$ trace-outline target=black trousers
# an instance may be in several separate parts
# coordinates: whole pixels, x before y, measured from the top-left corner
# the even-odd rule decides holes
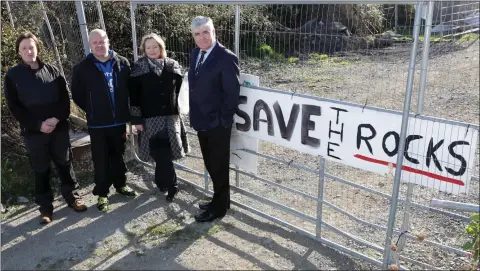
[[[156,135],[152,137],[149,141],[149,147],[151,156],[154,160],[156,164],[155,171],[155,182],[158,188],[166,188],[169,192],[173,192],[178,187],[177,178],[172,158],[172,152],[168,134],[166,130],[162,130]]]
[[[91,150],[94,167],[94,178],[95,186],[93,190],[93,195],[103,197],[107,197],[109,193],[109,189],[112,183],[117,190],[126,185],[126,166],[124,161],[124,157],[126,138],[126,126],[124,125],[106,128],[89,128],[89,132],[91,141]]]
[[[216,214],[225,214],[230,204],[230,185],[229,180],[230,148],[231,126],[226,127],[220,126],[213,129],[198,132],[198,137],[204,162],[212,180],[214,189],[214,195],[211,202],[209,211]]]
[[[52,214],[53,210],[53,194],[50,183],[51,161],[53,161],[61,181],[61,186],[60,191],[67,204],[72,204],[77,199],[81,198],[78,193],[79,186],[74,173],[72,162],[72,154],[68,128],[68,123],[64,123],[54,129],[53,133],[47,134],[42,133],[25,135],[24,139],[31,166],[34,173],[35,183],[35,202],[40,206],[39,211],[42,213]]]

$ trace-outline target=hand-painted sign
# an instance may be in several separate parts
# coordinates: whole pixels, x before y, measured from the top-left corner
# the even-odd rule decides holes
[[[362,169],[382,174],[393,174],[399,146],[402,116],[401,112],[369,108],[360,105],[302,95],[294,95],[286,92],[242,86],[239,107],[235,119],[238,132],[245,135],[267,141],[300,151]],[[402,180],[453,193],[464,193],[468,191],[474,161],[478,135],[478,128],[461,123],[422,116],[409,118],[404,157]]]

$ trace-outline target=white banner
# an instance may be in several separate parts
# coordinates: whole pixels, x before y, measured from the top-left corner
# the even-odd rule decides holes
[[[244,170],[253,174],[257,174],[258,162],[258,157],[259,156],[242,151],[240,149],[246,149],[258,152],[258,139],[248,136],[242,133],[237,132],[236,125],[232,125],[232,129],[230,147],[231,153],[230,158],[230,162],[235,165]],[[248,74],[241,73],[240,78],[241,84],[249,86],[260,86],[259,77]]]
[[[300,97],[284,92],[262,90],[241,86],[239,110],[235,118],[238,133],[277,144],[303,152],[376,173],[394,175],[396,163],[402,118],[401,112],[386,112],[333,101],[320,101],[314,98]],[[410,118],[407,135],[406,150],[404,156],[402,180],[452,193],[464,193],[468,191],[474,162],[478,134],[478,130],[459,124],[450,124],[418,118]]]

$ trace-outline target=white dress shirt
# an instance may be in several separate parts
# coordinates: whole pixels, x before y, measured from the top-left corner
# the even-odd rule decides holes
[[[204,56],[203,63],[205,62],[210,53],[216,45],[216,41],[215,40],[212,44],[212,45],[208,50],[207,48],[206,52]],[[200,50],[198,54],[196,62],[196,66],[195,66],[196,68],[198,64],[200,59],[202,50]]]

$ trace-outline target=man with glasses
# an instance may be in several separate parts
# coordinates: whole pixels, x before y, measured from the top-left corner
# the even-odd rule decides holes
[[[208,17],[198,16],[192,20],[191,29],[197,48],[193,49],[190,59],[190,69],[188,74],[190,97],[190,124],[197,132],[204,162],[213,182],[214,190],[214,195],[211,202],[198,205],[203,211],[195,216],[196,221],[201,222],[211,221],[224,216],[230,207],[229,165],[230,151],[230,138],[234,115],[237,109],[240,87],[238,59],[236,55],[219,43],[216,39],[215,31],[212,20]]]

